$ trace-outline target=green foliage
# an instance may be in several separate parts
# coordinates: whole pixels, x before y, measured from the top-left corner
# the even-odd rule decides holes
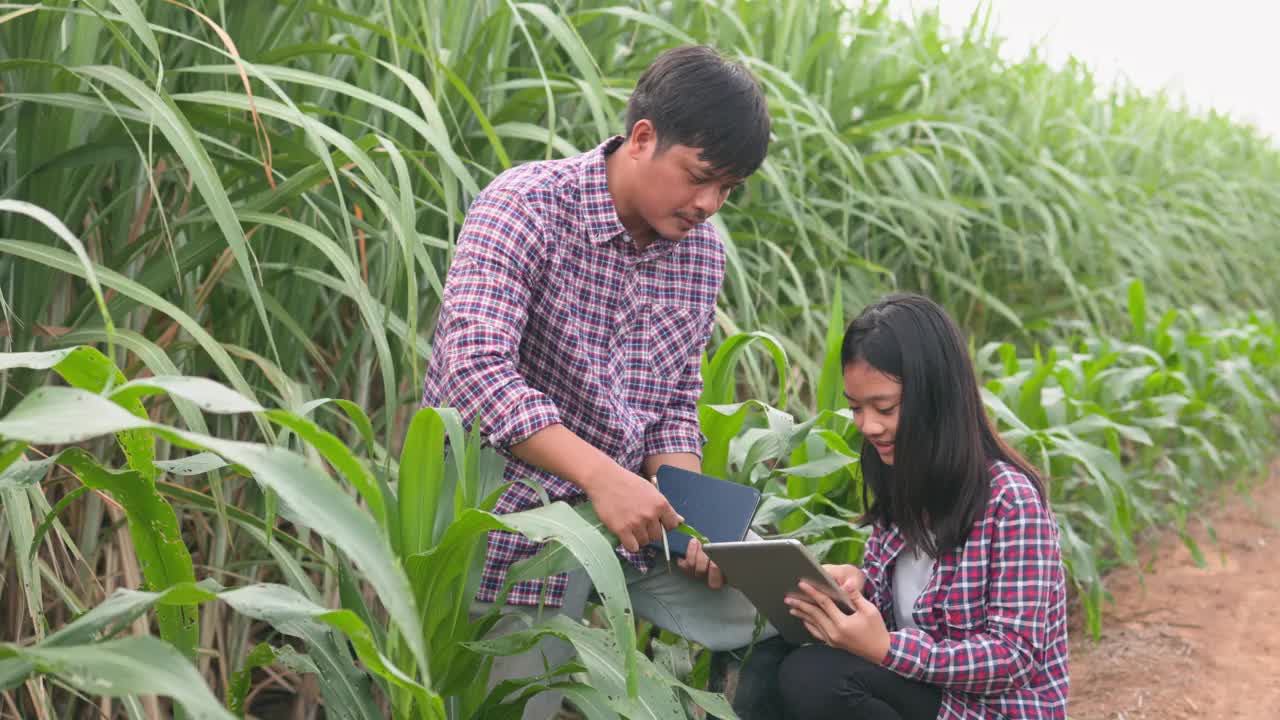
[[[513,530],[573,557],[586,571],[600,594],[606,627],[570,639],[596,647],[604,636],[611,653],[585,659],[586,670],[621,679],[617,691],[596,696],[569,683],[576,695],[629,716],[666,701],[675,679],[639,662],[632,613],[622,571],[597,519],[560,503],[500,517],[478,507],[479,490],[501,474],[502,464],[464,432],[456,412],[421,409],[404,444],[394,496],[373,491],[374,465],[335,442],[333,435],[287,410],[266,411],[222,385],[199,378],[157,376],[119,384],[108,396],[73,387],[45,386],[33,391],[0,420],[0,436],[17,447],[86,442],[102,436],[145,433],[176,448],[202,451],[186,460],[152,465],[176,473],[232,471],[276,492],[291,524],[323,538],[326,558],[333,551],[359,571],[358,578],[339,571],[341,609],[318,606],[319,591],[291,553],[272,552],[288,585],[256,583],[225,590],[209,580],[194,586],[191,559],[180,539],[174,508],[138,470],[113,471],[80,447],[68,448],[37,462],[13,455],[0,477],[10,521],[17,521],[20,558],[34,556],[30,509],[23,501],[56,464],[65,466],[91,489],[110,492],[127,510],[137,552],[154,591],[121,591],[36,645],[5,645],[0,674],[9,688],[33,674],[51,674],[90,693],[98,682],[109,696],[152,691],[172,696],[197,717],[208,716],[205,695],[178,693],[165,677],[150,685],[134,677],[147,662],[171,662],[156,644],[109,638],[152,606],[162,622],[166,613],[194,618],[196,605],[217,599],[239,616],[268,624],[276,633],[301,640],[309,651],[305,657],[260,651],[243,661],[248,669],[271,660],[320,675],[326,705],[343,717],[380,717],[373,690],[376,683],[395,717],[472,717],[474,713],[515,710],[530,695],[520,689],[535,678],[484,694],[485,656],[503,652],[481,642],[503,606],[476,623],[467,615],[479,581],[477,565],[489,530]],[[135,414],[124,409],[153,394],[181,397],[209,412],[256,412],[293,431],[308,453],[323,458],[348,481],[336,482],[325,467],[280,445],[222,439],[149,420],[145,409]],[[57,368],[69,358],[102,358],[90,348],[46,354],[0,355],[3,367]],[[78,653],[93,662],[129,670],[85,674],[68,665]],[[245,674],[226,690],[233,706],[242,706]],[[362,588],[372,590],[386,616],[372,614]],[[394,497],[399,521],[374,501]],[[270,548],[273,542],[254,523],[252,535]],[[691,691],[694,700],[715,707],[718,702]],[[198,673],[190,664],[171,668],[174,673]],[[449,436],[450,462],[444,461],[444,436]],[[61,649],[73,640],[80,645],[69,655]],[[365,670],[353,666],[347,642]],[[358,505],[353,489],[371,506]],[[38,586],[27,597],[40,601]]]
[[[584,150],[617,131],[629,84],[658,51],[683,42],[710,42],[753,68],[769,92],[776,138],[766,166],[717,218],[729,255],[720,338],[747,329],[785,337],[805,399],[817,392],[830,299],[838,293],[855,308],[888,286],[922,290],[939,299],[982,338],[1041,330],[1068,313],[1115,333],[1120,324],[1106,300],[1136,274],[1154,293],[1153,306],[1280,309],[1266,269],[1279,265],[1280,156],[1255,132],[1218,115],[1200,116],[1126,87],[1100,92],[1090,71],[1074,63],[1056,70],[1037,57],[1005,61],[984,22],[949,37],[928,14],[909,24],[891,18],[885,7],[822,1],[796,13],[788,4],[645,3],[633,8],[586,0],[555,10],[531,2],[254,3],[231,12],[202,7],[234,45],[188,9],[159,0],[119,1],[107,7],[53,2],[8,20],[1,46],[8,112],[0,115],[0,137],[23,137],[0,148],[0,262],[16,349],[29,349],[45,327],[90,331],[113,320],[175,356],[182,374],[220,377],[252,400],[259,386],[292,377],[299,393],[353,398],[384,432],[394,433],[395,409],[413,398],[429,346],[421,332],[437,308],[457,226],[478,189],[511,164]],[[744,371],[754,397],[775,385],[754,360]],[[93,262],[101,270],[88,287],[71,280]],[[308,401],[274,386],[285,408]],[[255,352],[238,358],[224,343]]]
[[[863,508],[859,437],[842,401],[839,341],[848,312],[889,288],[921,290],[940,300],[973,335],[988,408],[1007,438],[1047,472],[1070,574],[1094,632],[1100,627],[1106,568],[1133,558],[1133,534],[1155,523],[1184,527],[1210,486],[1259,468],[1273,445],[1280,353],[1274,268],[1280,266],[1280,153],[1252,129],[1123,87],[1100,91],[1087,68],[1002,59],[983,22],[949,37],[931,14],[906,24],[890,17],[886,4],[669,2],[619,6],[588,0],[557,4],[366,0],[192,5],[150,0],[80,1],[0,11],[0,306],[7,344],[0,358],[0,550],[25,606],[0,649],[0,688],[24,687],[19,707],[47,718],[81,713],[79,693],[120,696],[124,713],[141,715],[140,694],[162,694],[194,717],[226,717],[206,685],[219,686],[238,715],[261,667],[318,676],[325,708],[341,717],[506,717],[534,692],[555,685],[592,717],[684,717],[691,703],[729,717],[723,699],[687,685],[642,653],[609,539],[589,509],[553,505],[515,517],[489,513],[503,463],[447,409],[415,408],[434,318],[463,212],[480,188],[513,163],[574,154],[617,132],[630,85],[655,54],[677,43],[708,42],[748,64],[767,88],[776,136],[766,165],[715,219],[729,262],[699,410],[708,472],[762,488],[761,531],[802,539],[831,561],[858,561],[865,532],[850,525]],[[487,532],[502,527],[553,542],[511,574],[525,579],[584,563],[605,597],[598,627],[554,621],[497,642],[483,639],[498,617],[469,618]],[[571,639],[583,652],[568,681],[553,672],[484,689],[489,659],[549,634]],[[133,566],[145,587],[107,595],[96,574]],[[133,552],[121,551],[106,506],[121,509]],[[130,622],[154,619],[160,638],[122,636]]]

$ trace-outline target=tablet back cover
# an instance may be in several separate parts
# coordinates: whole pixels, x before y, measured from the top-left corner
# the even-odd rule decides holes
[[[688,525],[702,533],[711,542],[741,541],[745,538],[761,498],[760,492],[752,487],[663,464],[657,474],[659,489]],[[678,531],[667,531],[671,554],[684,556],[690,536]],[[660,541],[649,546],[662,549]]]

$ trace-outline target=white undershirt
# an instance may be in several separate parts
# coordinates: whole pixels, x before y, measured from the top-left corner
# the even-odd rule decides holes
[[[911,628],[919,628],[912,615],[917,599],[930,581],[936,563],[928,554],[911,549],[904,549],[896,559],[893,571],[893,597],[895,618],[900,629]]]

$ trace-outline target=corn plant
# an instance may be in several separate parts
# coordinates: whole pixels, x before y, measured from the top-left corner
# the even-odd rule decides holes
[[[41,387],[21,400],[0,422],[6,465],[0,486],[13,535],[36,631],[35,642],[0,646],[0,674],[6,689],[44,674],[85,693],[128,697],[144,692],[172,696],[192,717],[230,717],[215,701],[192,663],[196,606],[215,601],[304,643],[306,655],[260,644],[246,654],[245,667],[281,660],[319,675],[327,707],[343,717],[382,717],[378,696],[395,717],[471,717],[520,703],[549,685],[564,690],[583,707],[607,709],[632,717],[684,717],[676,690],[720,712],[728,711],[723,699],[681,685],[637,653],[625,583],[610,544],[594,525],[562,503],[501,517],[484,510],[496,497],[482,498],[483,481],[500,475],[501,463],[464,432],[457,414],[428,408],[416,413],[397,463],[385,456],[379,464],[351,453],[338,438],[299,413],[263,409],[227,387],[203,378],[155,376],[124,382],[107,357],[87,346],[70,350],[0,355],[3,368],[54,369],[72,385]],[[326,607],[309,574],[267,533],[250,533],[279,559],[283,583],[254,583],[228,589],[209,579],[196,585],[173,507],[156,491],[154,478],[163,471],[190,472],[195,469],[244,475],[278,494],[281,517],[320,536],[336,554],[339,607]],[[124,509],[147,577],[147,590],[121,590],[56,632],[46,633],[39,613],[44,604],[32,561],[66,501],[43,517],[36,532],[29,532],[30,505],[53,467],[62,465],[90,489],[109,493]],[[605,628],[590,628],[556,619],[499,639],[483,639],[499,612],[475,621],[468,617],[487,531],[512,529],[537,540],[553,541],[584,567],[601,594]],[[589,684],[535,677],[486,692],[486,656],[520,651],[549,633],[577,644]],[[233,441],[149,420],[139,402],[152,395],[164,395],[219,415],[251,413],[282,431],[276,444]],[[68,447],[36,461],[23,457],[28,447],[82,443],[113,434],[125,451],[130,467],[114,470],[80,447]],[[162,638],[114,637],[118,631],[154,606]],[[153,461],[157,440],[198,454],[167,461]],[[243,708],[245,682],[228,687],[228,706]],[[547,573],[546,563],[529,561],[515,572],[523,577]],[[369,428],[369,419],[349,403],[343,407],[358,427]],[[120,382],[91,390],[104,375]],[[136,469],[146,463],[157,469],[150,477]],[[170,672],[148,673],[148,665],[164,665]],[[364,668],[354,668],[348,641]],[[290,441],[303,447],[305,454],[289,450]],[[442,461],[447,437],[450,461]]]
[[[543,538],[560,522],[595,528],[591,517],[552,508],[524,520],[487,514],[499,463],[443,409],[413,410],[455,237],[468,203],[496,173],[523,161],[573,155],[617,131],[630,85],[655,54],[678,43],[707,42],[748,65],[767,88],[776,138],[764,167],[715,219],[729,259],[700,411],[708,471],[764,489],[759,529],[803,538],[831,560],[857,561],[863,536],[847,522],[861,511],[857,432],[842,407],[838,344],[846,310],[899,286],[932,294],[972,333],[990,408],[1006,435],[1048,472],[1069,566],[1095,632],[1102,614],[1105,569],[1133,558],[1133,533],[1155,522],[1187,527],[1213,480],[1247,476],[1272,446],[1277,377],[1274,268],[1280,265],[1280,153],[1254,130],[1126,87],[1100,89],[1087,67],[1003,59],[983,17],[958,35],[942,30],[934,14],[899,22],[883,3],[569,2],[320,0],[306,3],[57,0],[0,7],[0,303],[6,347],[0,422],[41,418],[3,433],[0,543],[8,627],[0,687],[24,683],[23,707],[52,718],[108,683],[130,717],[161,712],[138,692],[174,695],[190,715],[217,715],[197,676],[239,714],[255,691],[255,667],[323,680],[296,693],[345,715],[503,716],[558,673],[483,693],[485,658],[557,633],[606,658],[563,684],[589,715],[675,715],[682,697],[715,708],[717,700],[667,680],[662,659],[639,656],[624,604],[606,604],[604,628],[539,625],[502,643],[480,641],[486,625],[462,622],[486,528],[501,521]],[[555,544],[517,573],[551,572],[578,556]]]
[[[1145,286],[1135,280],[1127,293],[1131,330],[1125,338],[1079,336],[1072,344],[1051,347],[1022,358],[1008,344],[988,345],[978,352],[979,362],[991,376],[987,383],[987,402],[1009,437],[1049,474],[1052,501],[1063,531],[1064,557],[1081,594],[1089,626],[1095,634],[1100,630],[1103,594],[1102,573],[1113,561],[1136,562],[1132,538],[1138,530],[1159,523],[1175,522],[1197,562],[1204,562],[1202,553],[1184,525],[1208,492],[1234,475],[1242,480],[1262,468],[1275,435],[1270,418],[1280,406],[1277,325],[1256,315],[1234,322],[1170,310],[1152,325],[1147,318]]]
[[[1220,116],[1198,116],[1128,87],[1101,92],[1087,68],[1001,59],[997,38],[983,21],[953,37],[929,14],[909,24],[892,18],[884,3],[763,3],[643,2],[633,6],[590,0],[560,3],[327,0],[310,4],[63,0],[0,8],[0,68],[6,112],[0,113],[0,196],[45,206],[85,238],[111,296],[111,311],[140,353],[169,354],[185,374],[217,376],[248,397],[263,389],[291,403],[339,395],[370,409],[375,428],[400,435],[430,347],[426,338],[463,212],[480,187],[512,164],[585,150],[616,131],[630,83],[660,50],[682,43],[707,41],[749,65],[769,91],[777,139],[765,167],[718,217],[729,259],[717,340],[744,331],[768,331],[786,345],[805,398],[817,388],[829,301],[838,292],[857,306],[891,286],[921,290],[939,299],[982,340],[1015,336],[1022,346],[1065,314],[1117,333],[1103,298],[1139,275],[1168,307],[1280,309],[1266,270],[1279,265],[1280,155],[1254,132]],[[1,216],[0,264],[11,343],[25,351],[52,336],[68,345],[103,341],[90,293],[40,226],[24,218]],[[743,371],[756,398],[770,394],[768,366],[750,357]],[[216,349],[193,325],[226,346]]]

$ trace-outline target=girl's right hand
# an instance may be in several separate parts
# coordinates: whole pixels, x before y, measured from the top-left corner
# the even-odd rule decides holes
[[[823,564],[822,567],[841,587],[850,596],[862,594],[866,581],[866,577],[862,570],[856,565],[844,564],[837,565],[831,564]]]

